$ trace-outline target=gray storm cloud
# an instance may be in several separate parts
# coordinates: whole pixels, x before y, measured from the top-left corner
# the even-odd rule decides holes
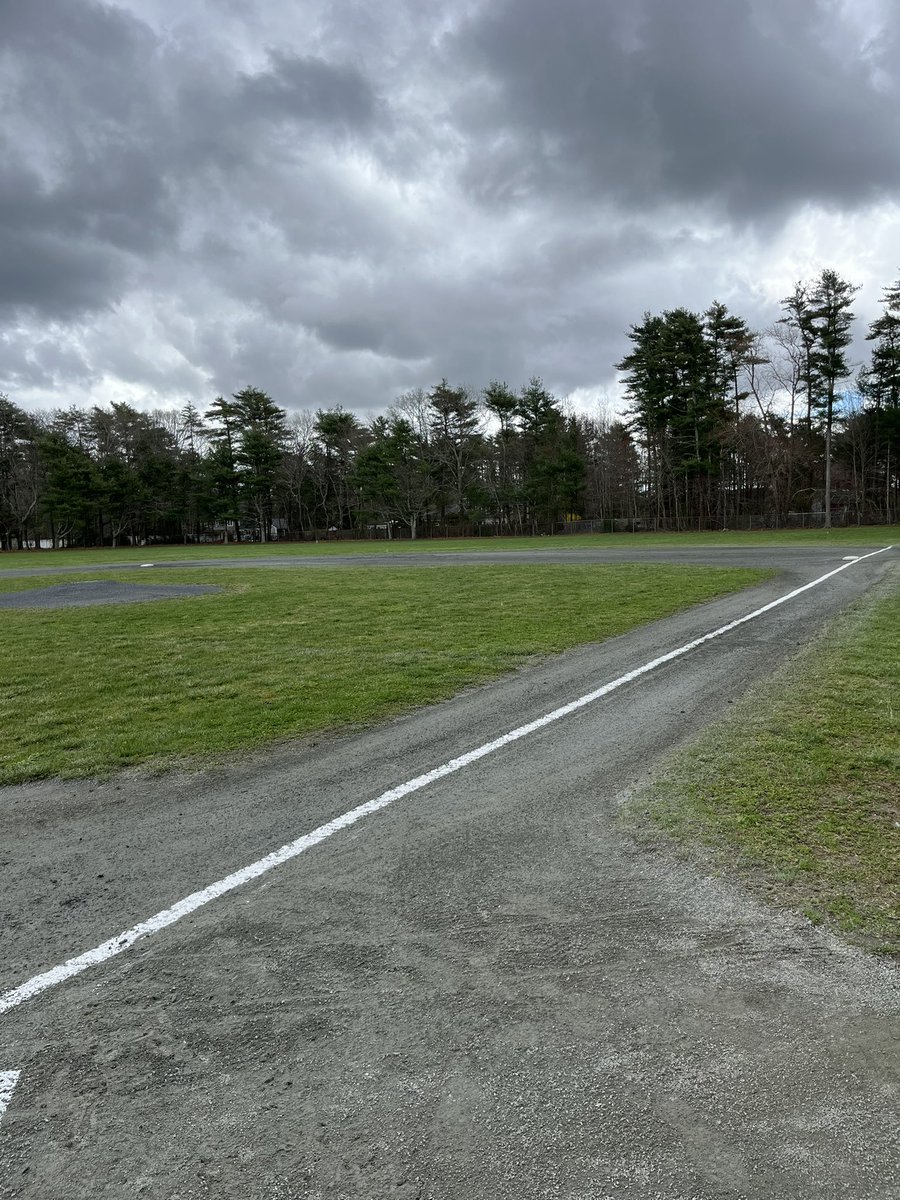
[[[885,195],[900,184],[900,129],[895,119],[896,80],[886,80],[884,52],[848,28],[843,38],[825,36],[841,22],[834,5],[741,0],[725,3],[714,0],[644,0],[625,6],[613,0],[575,0],[560,11],[537,0],[519,0],[491,8],[458,35],[458,51],[478,78],[474,94],[460,100],[461,123],[471,136],[466,176],[479,199],[503,198],[516,179],[536,195],[572,191],[580,200],[610,199],[646,210],[680,201],[709,201],[734,221],[752,220],[799,203],[861,204]],[[500,148],[496,172],[486,151],[494,143]]]
[[[43,0],[1,4],[0,125],[0,387],[21,403],[44,407],[118,395],[149,406],[198,401],[252,381],[289,406],[379,408],[407,387],[446,376],[479,386],[495,375],[517,383],[536,371],[561,393],[609,385],[628,325],[644,310],[676,304],[703,308],[716,294],[753,320],[772,319],[770,288],[785,274],[784,230],[803,220],[804,263],[855,267],[879,284],[893,277],[900,251],[885,214],[900,186],[897,23],[889,5],[723,0],[572,0],[552,6],[537,0],[443,6],[334,4],[281,12],[256,2],[226,12],[196,0],[173,22],[166,5]],[[875,262],[877,248],[853,232],[855,219],[881,229],[892,259]],[[844,245],[834,245],[834,220],[844,221]]]

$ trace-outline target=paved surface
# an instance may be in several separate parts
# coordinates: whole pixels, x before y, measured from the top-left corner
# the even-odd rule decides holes
[[[0,593],[0,608],[64,608],[142,602],[212,593],[222,589],[207,585],[131,584],[102,580],[57,585],[6,594]]]
[[[411,568],[472,565],[550,563],[566,564],[651,562],[725,566],[774,567],[793,575],[826,570],[845,555],[864,554],[876,548],[870,544],[864,547],[790,546],[763,546],[668,548],[620,547],[610,545],[572,549],[542,549],[518,551],[445,552],[432,550],[393,553],[384,551],[371,554],[272,556],[237,558],[205,558],[152,562],[153,571],[206,568],[227,569],[268,568],[293,569],[391,567]],[[49,553],[39,558],[41,566],[5,568],[0,557],[0,579],[106,571],[149,570],[143,563],[103,563],[90,566],[53,566],[54,559]]]
[[[0,1197],[515,1198],[838,1198],[900,1197],[897,1115],[900,984],[896,970],[630,841],[616,829],[617,805],[679,745],[897,563],[895,552],[859,564],[801,597],[383,811],[106,964],[0,1018],[0,1067],[24,1072],[0,1129]],[[0,936],[0,990],[13,986],[345,810],[635,668],[838,564],[845,553],[794,553],[782,578],[594,647],[583,648],[360,736],[293,747],[202,775],[120,778],[102,785],[53,783],[0,790],[0,863],[7,920]]]

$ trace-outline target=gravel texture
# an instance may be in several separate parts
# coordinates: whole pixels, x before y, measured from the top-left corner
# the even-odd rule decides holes
[[[134,584],[103,580],[91,580],[4,594],[0,593],[0,609],[52,609],[143,602],[198,595],[221,591],[219,587],[203,585]]]

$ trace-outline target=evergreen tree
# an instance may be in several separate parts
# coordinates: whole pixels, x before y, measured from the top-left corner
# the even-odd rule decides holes
[[[267,393],[252,387],[246,387],[233,395],[232,411],[235,422],[236,444],[234,459],[243,506],[255,525],[258,539],[265,543],[272,539],[273,517],[273,495],[287,437],[286,414]]]
[[[43,482],[37,444],[41,429],[34,418],[11,402],[7,396],[0,394],[0,549],[11,550],[15,539],[20,550],[29,542],[29,529],[35,530]],[[35,533],[35,543],[39,542],[39,534]]]
[[[235,542],[240,542],[241,507],[237,455],[239,444],[238,412],[235,405],[220,395],[212,403],[203,416],[207,424],[204,431],[210,446],[210,450],[204,462],[204,487],[209,497],[211,513],[226,526],[225,541],[229,524],[233,526]]]
[[[730,406],[736,421],[740,415],[740,404],[749,394],[741,385],[741,370],[753,351],[754,336],[744,319],[729,312],[727,306],[716,300],[704,314],[704,331],[710,350],[713,374],[712,384],[718,403],[723,410]]]
[[[505,382],[493,381],[481,392],[484,406],[489,416],[496,421],[498,427],[490,441],[493,453],[487,456],[486,477],[487,494],[492,498],[494,510],[502,530],[514,528],[518,533],[522,533],[522,507],[523,503],[520,436],[516,424],[517,396]]]
[[[415,431],[409,419],[396,415],[376,419],[371,428],[371,442],[359,452],[354,472],[354,478],[360,489],[363,504],[373,515],[380,516],[388,526],[389,536],[392,522],[396,520],[408,526],[412,541],[418,537],[421,523],[435,498],[437,487],[432,463],[429,458],[427,442]]]
[[[883,313],[870,324],[866,339],[873,342],[870,365],[860,375],[860,389],[867,402],[867,418],[871,425],[876,440],[879,464],[882,477],[879,494],[882,499],[884,519],[889,522],[896,518],[899,505],[900,471],[900,278],[883,292]]]
[[[432,390],[428,398],[430,412],[429,433],[430,454],[435,464],[441,510],[441,519],[445,519],[448,502],[458,520],[465,520],[476,479],[477,461],[481,451],[478,406],[464,387],[452,388],[445,378]]]
[[[522,441],[523,491],[534,524],[543,523],[551,528],[562,515],[580,511],[583,493],[584,465],[577,448],[577,430],[574,422],[566,418],[557,401],[547,390],[539,377],[533,377],[520,391],[515,411]]]
[[[743,372],[754,351],[755,337],[743,318],[729,312],[727,306],[715,300],[704,314],[704,332],[709,346],[712,366],[711,394],[714,406],[722,413],[723,425],[726,421],[730,431],[726,436],[724,428],[719,432],[725,437],[720,440],[724,459],[719,467],[720,485],[718,491],[720,520],[727,521],[729,512],[736,514],[740,512],[742,487],[740,457],[737,450],[740,440],[741,404],[750,394],[742,384]]]
[[[54,546],[75,542],[87,546],[95,540],[99,485],[95,465],[88,452],[80,445],[71,443],[58,427],[49,430],[39,439],[38,446],[45,481],[41,499],[41,510],[47,521]]]
[[[640,324],[632,326],[629,335],[633,349],[616,365],[616,369],[625,373],[625,396],[632,403],[629,412],[630,424],[644,453],[646,472],[645,490],[652,500],[655,518],[662,523],[677,517],[677,511],[671,511],[676,496],[669,433],[669,387],[663,352],[665,321],[663,317],[645,312]]]
[[[340,530],[352,527],[354,500],[353,470],[357,454],[365,439],[365,431],[354,414],[337,407],[330,410],[318,410],[313,427],[316,441],[316,445],[313,464],[319,503],[326,528],[334,527]]]
[[[722,432],[726,415],[721,389],[717,384],[717,363],[701,317],[683,308],[668,311],[660,317],[646,314],[641,325],[632,327],[633,350],[616,367],[626,373],[626,394],[632,402],[630,417],[647,456],[649,489],[656,495],[657,517],[679,527],[708,520],[714,508],[713,491],[718,479]]]
[[[818,350],[818,335],[816,325],[814,305],[809,285],[797,281],[792,293],[781,302],[785,315],[780,321],[794,331],[797,339],[799,355],[798,369],[799,377],[799,387],[805,399],[806,415],[805,422],[807,437],[811,437],[813,430],[813,415],[820,410],[822,388]]]
[[[815,356],[817,369],[823,392],[825,436],[825,528],[831,528],[832,437],[838,383],[850,375],[851,371],[846,352],[852,340],[851,328],[854,315],[851,309],[853,298],[859,288],[840,278],[835,271],[825,268],[816,282],[811,296],[815,335]]]
[[[204,473],[203,454],[207,441],[203,419],[197,408],[190,402],[179,411],[175,433],[177,450],[175,487],[178,499],[177,505],[181,516],[181,531],[184,542],[200,540],[201,527],[212,514],[212,505],[204,487]]]

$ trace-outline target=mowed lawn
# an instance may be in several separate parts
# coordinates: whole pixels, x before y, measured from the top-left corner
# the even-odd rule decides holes
[[[115,563],[132,564],[227,558],[240,559],[346,555],[391,555],[399,553],[446,553],[598,549],[633,550],[650,549],[784,547],[794,545],[829,547],[862,546],[878,547],[900,542],[900,525],[886,526],[855,526],[830,530],[726,531],[695,533],[577,534],[536,537],[497,537],[409,540],[371,540],[260,544],[167,546],[136,548],[8,552],[0,554],[0,570],[36,567],[72,567]]]
[[[278,569],[170,570],[153,582],[214,584],[222,593],[135,604],[54,610],[3,610],[0,621],[0,783],[57,775],[84,776],[134,764],[206,757],[324,730],[371,722],[447,696],[525,663],[530,658],[617,635],[635,626],[754,583],[768,572],[661,565],[548,566],[446,566],[436,570],[369,568],[286,572]],[[58,578],[0,581],[3,592],[54,585]],[[134,573],[104,573],[103,579],[135,583]]]
[[[638,806],[684,844],[704,843],[729,875],[743,872],[750,883],[761,887],[766,898],[805,912],[813,921],[824,920],[873,948],[900,956],[900,578],[896,572],[878,594],[841,616],[826,633],[772,679],[752,691],[725,722],[713,727],[676,759],[670,772]]]

